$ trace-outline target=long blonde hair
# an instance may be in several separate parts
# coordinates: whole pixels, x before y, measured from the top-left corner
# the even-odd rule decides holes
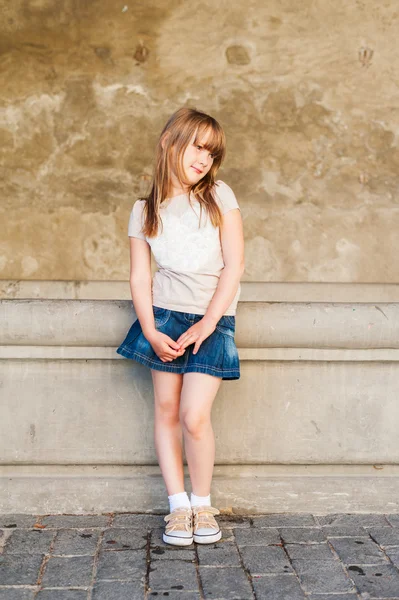
[[[192,193],[200,205],[200,222],[203,208],[207,213],[214,227],[220,226],[222,219],[222,214],[214,196],[215,176],[225,156],[226,148],[226,141],[224,132],[217,120],[205,113],[192,108],[183,107],[178,110],[169,118],[162,131],[156,147],[155,166],[151,190],[148,196],[140,199],[145,201],[143,212],[143,223],[142,232],[148,237],[153,237],[157,235],[160,221],[162,222],[159,211],[162,202],[167,198],[170,187],[171,163],[173,152],[176,159],[176,171],[177,177],[181,185],[183,178],[182,162],[183,154],[195,132],[194,144],[204,136],[210,130],[210,137],[204,147],[214,155],[212,166],[205,176],[188,189],[189,199]]]

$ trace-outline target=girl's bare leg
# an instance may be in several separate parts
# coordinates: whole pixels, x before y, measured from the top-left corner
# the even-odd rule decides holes
[[[183,375],[151,369],[154,391],[155,407],[154,430],[155,446],[159,464],[166,487],[168,495],[172,495],[184,491],[184,479],[182,445],[183,440],[179,414],[180,397],[183,380]]]
[[[215,455],[215,442],[211,419],[211,409],[222,379],[203,373],[185,373],[183,377],[180,405],[180,418],[182,425],[186,455],[193,493],[199,496],[206,496],[210,494]]]

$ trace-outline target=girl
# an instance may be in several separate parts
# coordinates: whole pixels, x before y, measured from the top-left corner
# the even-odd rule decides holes
[[[240,377],[239,357],[235,343],[235,314],[240,292],[240,279],[244,270],[244,245],[241,213],[234,193],[228,185],[215,177],[225,155],[225,135],[219,123],[212,117],[195,109],[181,108],[171,116],[162,130],[157,147],[153,183],[148,197],[135,201],[127,228],[130,239],[130,289],[137,318],[117,352],[150,368],[154,387],[155,409],[155,449],[168,494],[170,514],[164,517],[166,524],[163,541],[170,544],[212,543],[219,540],[222,534],[214,516],[221,513],[211,505],[210,492],[215,453],[215,443],[211,420],[211,407],[222,380],[234,380]],[[183,438],[192,488],[190,500],[184,488],[182,442]],[[151,279],[151,249],[159,268]]]

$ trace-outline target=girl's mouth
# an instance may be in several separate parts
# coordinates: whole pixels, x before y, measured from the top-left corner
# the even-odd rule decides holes
[[[196,168],[192,166],[192,168],[199,174],[203,172],[201,171],[200,171]]]

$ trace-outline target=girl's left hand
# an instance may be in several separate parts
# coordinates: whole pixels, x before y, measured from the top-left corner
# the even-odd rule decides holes
[[[212,334],[216,327],[216,324],[205,318],[203,318],[192,326],[181,335],[176,341],[181,347],[181,348],[185,348],[193,343],[195,343],[193,354],[197,353],[203,341]]]

